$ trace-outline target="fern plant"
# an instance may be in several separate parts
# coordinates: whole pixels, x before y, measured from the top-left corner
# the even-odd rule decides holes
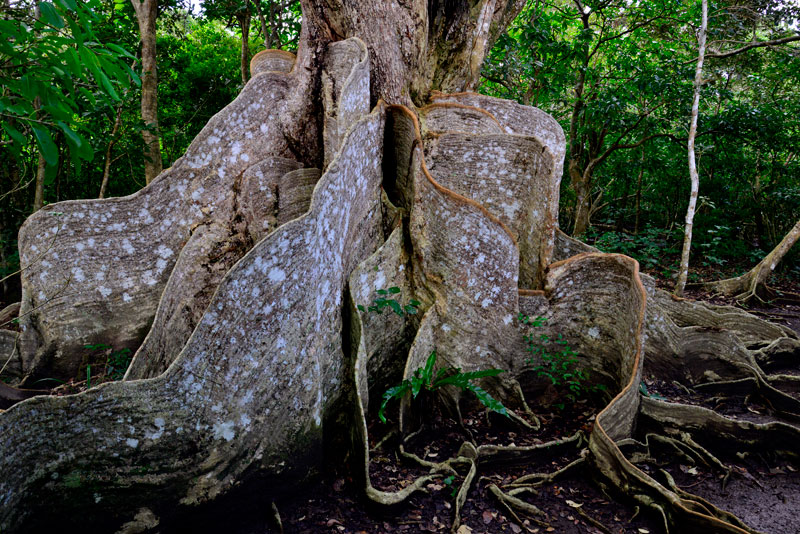
[[[471,391],[484,406],[492,411],[508,416],[507,410],[500,401],[496,400],[487,392],[472,381],[486,377],[496,376],[506,371],[499,369],[491,369],[469,372],[462,372],[460,368],[450,367],[441,368],[434,373],[437,355],[434,350],[428,358],[424,367],[416,369],[411,377],[402,381],[399,385],[390,388],[383,394],[382,401],[378,416],[382,422],[386,423],[385,410],[389,402],[393,399],[401,399],[410,393],[415,400],[422,390],[435,392],[448,385],[452,385],[464,391]]]

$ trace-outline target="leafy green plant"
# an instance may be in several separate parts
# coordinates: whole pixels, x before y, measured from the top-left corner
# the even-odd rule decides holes
[[[115,351],[112,346],[105,344],[90,344],[83,347],[93,354],[100,353],[105,353],[106,357],[105,365],[105,369],[102,375],[114,381],[121,380],[130,364],[132,357],[132,353],[129,348],[125,348]],[[87,389],[91,387],[91,365],[87,365]]]
[[[402,291],[397,287],[391,287],[387,289],[379,289],[375,292],[379,295],[373,302],[373,304],[365,308],[362,304],[356,307],[363,312],[374,312],[382,315],[385,308],[389,308],[398,315],[402,316],[406,314],[414,315],[421,302],[411,299],[407,305],[403,305],[394,298],[387,298],[391,295],[397,295]]]
[[[424,367],[416,369],[411,377],[402,381],[399,385],[390,388],[383,394],[382,401],[378,416],[382,422],[386,423],[385,408],[392,399],[401,399],[410,393],[415,400],[421,391],[435,392],[448,385],[454,386],[464,391],[471,391],[482,404],[490,410],[508,416],[506,408],[478,385],[473,383],[473,380],[486,377],[496,376],[506,371],[499,369],[491,369],[469,372],[462,372],[460,368],[450,367],[444,367],[435,372],[436,354],[434,350],[428,358]]]
[[[527,363],[533,365],[532,369],[538,376],[548,378],[554,387],[561,390],[566,398],[574,402],[589,392],[596,392],[606,390],[605,385],[589,385],[589,371],[578,366],[579,362],[577,354],[569,345],[562,335],[558,334],[555,339],[545,334],[536,335],[532,332],[523,337],[528,346],[526,350],[541,358],[541,364],[535,357],[527,358]],[[521,313],[518,318],[521,322],[534,328],[541,327],[546,323],[546,319],[542,317],[531,318]]]

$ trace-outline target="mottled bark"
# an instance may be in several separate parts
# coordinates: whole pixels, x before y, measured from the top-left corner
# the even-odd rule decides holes
[[[141,114],[144,125],[142,134],[145,145],[144,155],[145,173],[145,178],[147,185],[161,173],[163,166],[160,145],[160,138],[158,116],[156,42],[156,21],[158,12],[157,0],[131,0],[135,10],[140,35],[142,72],[141,81]]]

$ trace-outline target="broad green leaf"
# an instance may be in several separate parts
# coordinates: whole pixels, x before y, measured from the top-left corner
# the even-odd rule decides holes
[[[509,416],[507,411],[503,404],[495,399],[487,392],[478,386],[477,385],[469,384],[468,389],[473,392],[478,399],[485,407],[502,415]]]
[[[403,314],[403,310],[400,304],[395,300],[387,300],[388,304],[396,314],[402,316]]]
[[[75,1],[76,0],[56,0],[64,9],[70,11],[74,11],[77,9],[77,5]]]
[[[113,43],[106,43],[105,46],[112,51],[120,55],[131,59],[135,59],[135,56],[128,51],[124,48],[120,46]],[[124,1],[123,4],[124,6]]]
[[[51,137],[47,128],[38,124],[31,124],[39,149],[47,164],[53,166],[57,164],[58,160],[58,150]]]
[[[74,144],[76,148],[80,148],[82,146],[83,142],[82,138],[75,132],[72,129],[69,125],[62,121],[58,121],[57,124],[65,134],[66,138]]]
[[[22,145],[27,144],[27,138],[12,125],[8,122],[3,122],[2,124],[3,128],[6,132],[17,144]]]
[[[41,15],[45,22],[54,27],[59,28],[63,28],[65,24],[58,12],[51,2],[40,2],[39,5]]]

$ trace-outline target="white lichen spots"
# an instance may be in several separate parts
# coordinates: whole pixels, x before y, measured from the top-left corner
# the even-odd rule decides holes
[[[157,440],[163,435],[165,426],[165,421],[162,417],[158,417],[154,419],[154,424],[157,429],[146,437],[152,440]]]
[[[87,241],[87,245],[90,247],[94,247],[96,242],[94,238],[89,238]]]
[[[125,442],[129,447],[133,448],[137,448],[139,443],[139,440],[134,438],[127,438]]]
[[[79,242],[75,244],[75,248],[78,252],[82,252],[85,248],[85,247],[84,243],[80,242]]]
[[[97,504],[101,502],[102,501],[102,497],[101,494],[97,493],[94,493],[93,496],[94,498],[94,502]]]
[[[146,270],[142,275],[142,280],[146,285],[151,286],[156,285],[157,281],[153,276],[153,274],[151,270]]]
[[[379,271],[376,276],[374,283],[374,288],[375,290],[384,289],[384,285],[386,282],[386,278],[383,272]]]
[[[164,259],[168,258],[173,255],[173,251],[167,247],[162,244],[160,244],[156,251],[159,256]]]
[[[235,425],[233,421],[227,421],[220,423],[215,423],[213,427],[214,439],[224,439],[228,442],[234,439],[235,435],[234,429],[234,425]]]
[[[99,286],[97,289],[100,294],[101,294],[103,298],[107,298],[112,292],[112,290],[104,286]]]
[[[487,298],[486,298],[482,300],[481,305],[482,308],[487,308],[492,305],[493,301],[491,299]]]
[[[167,263],[163,258],[159,258],[156,262],[156,268],[158,272],[163,272],[167,265]]]
[[[270,271],[268,275],[269,280],[275,283],[284,281],[286,278],[286,272],[281,269],[277,267],[273,267]]]
[[[152,216],[148,210],[144,208],[142,208],[138,213],[138,218],[145,224],[150,224],[154,222],[154,220]]]
[[[85,280],[85,275],[83,271],[80,267],[76,267],[71,270],[73,280],[77,282],[84,282]]]
[[[128,238],[124,238],[122,242],[122,247],[125,252],[129,254],[134,254],[135,250],[130,241]]]
[[[445,323],[445,324],[442,325],[442,329],[444,332],[448,332],[452,330],[451,329],[450,325]]]
[[[598,327],[594,326],[588,329],[588,334],[591,338],[596,339],[600,336],[600,331]]]
[[[506,325],[510,325],[513,320],[513,316],[509,314],[503,317],[503,323]]]

